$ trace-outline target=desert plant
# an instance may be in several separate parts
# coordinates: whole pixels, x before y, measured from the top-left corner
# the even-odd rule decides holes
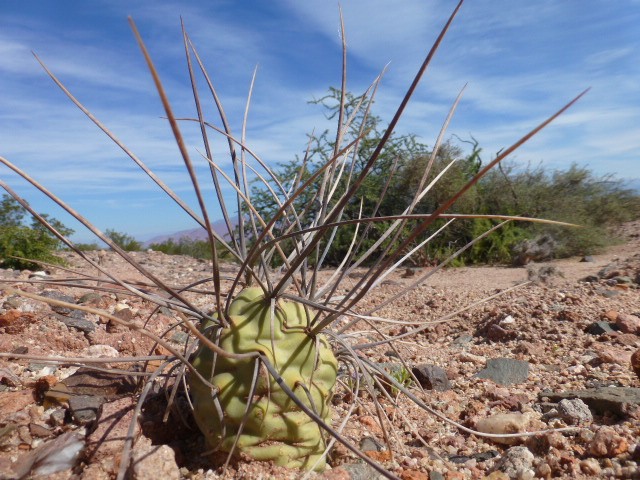
[[[553,171],[528,165],[524,169],[513,163],[506,163],[485,176],[452,206],[459,213],[507,214],[541,217],[579,224],[587,228],[573,229],[549,225],[514,222],[493,233],[462,254],[451,264],[510,263],[517,261],[514,251],[522,241],[549,234],[557,240],[552,256],[559,257],[593,253],[612,242],[611,227],[640,215],[640,196],[609,176],[598,177],[584,167],[573,165],[566,169]],[[482,149],[476,139],[458,141],[473,145],[468,153],[450,139],[434,150],[416,140],[414,135],[392,135],[382,150],[374,168],[369,172],[359,189],[345,206],[342,216],[343,220],[357,220],[360,212],[376,212],[380,216],[392,215],[410,206],[419,189],[423,172],[431,165],[427,181],[431,182],[446,167],[447,173],[414,208],[414,213],[423,214],[433,212],[466,184],[483,166]],[[252,205],[263,218],[271,218],[287,198],[275,195],[278,184],[291,185],[309,178],[330,159],[335,147],[335,138],[326,131],[316,137],[311,136],[311,146],[304,161],[293,161],[274,167],[274,178],[266,184],[256,178],[251,193]],[[354,116],[349,129],[351,135],[363,134],[349,168],[350,176],[358,175],[383,134],[382,119],[373,115],[365,116],[355,108],[359,105],[371,109],[373,100],[346,92],[344,104],[345,114]],[[471,219],[457,222],[428,243],[422,250],[421,263],[439,262],[492,226],[488,219]],[[324,259],[326,265],[337,266],[349,252],[356,225],[342,227],[335,232]],[[368,250],[392,223],[382,222],[367,226],[367,235],[361,235],[356,255]],[[322,106],[328,118],[335,118],[341,105],[341,89],[331,88],[326,96],[313,102]],[[321,179],[317,177],[312,186],[296,198],[293,205],[301,212],[318,200],[313,195],[320,188]],[[348,175],[334,185],[337,197],[348,189]],[[444,223],[436,224],[416,240],[418,244]],[[283,220],[274,226],[275,235],[286,231],[287,224]],[[401,235],[407,235],[413,229],[414,222],[407,222]],[[377,253],[383,252],[387,244],[377,245]],[[272,258],[277,266],[283,263],[277,258]]]
[[[241,451],[258,460],[273,460],[280,464],[298,468],[323,468],[325,443],[317,424],[294,403],[287,393],[280,388],[276,377],[256,376],[256,363],[254,358],[239,359],[223,357],[217,358],[212,350],[203,344],[194,355],[193,365],[208,383],[193,375],[190,383],[196,421],[210,444],[219,447],[224,451],[233,451],[234,445]],[[301,402],[325,422],[330,421],[330,401],[337,374],[337,361],[327,340],[323,334],[312,336],[306,331],[313,314],[300,303],[283,301],[274,302],[266,297],[264,291],[258,287],[250,287],[242,290],[229,306],[228,316],[229,324],[225,327],[213,322],[204,325],[203,333],[225,351],[241,353],[258,353],[266,358]],[[217,390],[217,401],[212,400],[210,382]],[[219,416],[218,407],[225,415]]]
[[[142,244],[138,241],[132,236],[126,233],[116,231],[112,229],[107,229],[104,234],[114,243],[122,249],[126,251],[138,251],[142,249]]]
[[[104,282],[119,286],[134,296],[183,313],[180,323],[199,344],[179,352],[150,329],[101,312],[109,320],[133,328],[166,347],[172,354],[153,358],[164,362],[149,377],[138,402],[138,412],[154,380],[167,369],[180,380],[187,373],[194,417],[212,448],[228,453],[228,460],[237,453],[290,466],[321,470],[330,446],[337,440],[390,479],[396,477],[360,451],[341,433],[356,404],[352,405],[340,423],[330,416],[334,385],[346,386],[338,374],[341,370],[353,381],[350,391],[356,400],[363,391],[375,403],[381,424],[385,424],[378,391],[394,404],[396,400],[379,384],[381,378],[417,406],[468,432],[472,431],[439,415],[406,386],[405,377],[397,378],[358,352],[416,333],[426,328],[424,323],[413,329],[411,320],[376,317],[375,313],[385,304],[403,297],[428,277],[424,276],[392,297],[362,313],[357,311],[358,304],[412,253],[415,240],[442,219],[447,222],[430,236],[436,236],[462,215],[447,213],[487,172],[573,104],[577,97],[504,151],[427,214],[414,214],[415,206],[447,172],[448,164],[430,181],[432,162],[426,164],[416,192],[408,207],[391,215],[379,215],[376,203],[353,219],[343,217],[346,207],[353,204],[384,149],[415,90],[463,2],[459,3],[441,32],[395,114],[357,172],[352,166],[366,130],[351,128],[355,111],[367,118],[369,102],[358,103],[350,114],[342,106],[337,113],[337,132],[333,150],[321,167],[305,177],[303,165],[292,185],[281,185],[271,169],[231,130],[215,90],[194,45],[183,28],[185,51],[197,114],[196,118],[176,119],[157,72],[133,21],[131,25],[147,63],[198,199],[200,213],[195,212],[149,170],[141,161],[92,115],[88,116],[208,233],[213,265],[211,275],[194,285],[177,287],[167,284],[142,265],[106,233],[101,232],[17,166],[0,156],[0,161],[66,209],[159,289],[157,293],[119,278],[78,249],[64,235],[60,238],[83,259],[110,279]],[[204,149],[203,158],[208,165],[229,232],[225,239],[212,228],[207,205],[181,132],[181,122],[197,126],[202,134]],[[278,206],[265,219],[254,206],[248,182],[252,172],[266,185],[273,179],[272,194]],[[350,246],[339,266],[327,278],[320,275],[333,239],[341,229],[353,229]],[[227,138],[234,175],[229,175],[213,160],[208,139],[213,130]],[[217,127],[204,117],[194,64],[199,68],[219,112],[222,126]],[[227,181],[235,191],[238,208],[237,230],[221,192],[221,181]],[[237,273],[229,278],[221,274],[218,252],[222,247],[240,263]],[[377,332],[379,341],[352,341],[361,321]],[[377,223],[387,225],[368,248],[360,249],[360,243]],[[344,292],[344,281],[355,268],[368,262],[366,272]],[[403,323],[409,331],[391,336],[384,326],[387,321]],[[84,113],[89,113],[45,66],[52,79]],[[119,477],[124,478],[128,465],[129,442],[122,456]],[[23,205],[30,208],[4,181],[0,184]],[[362,98],[372,98],[378,87],[378,78]],[[194,302],[189,292],[208,296],[208,302]],[[297,199],[309,192],[311,201],[299,206]],[[465,245],[442,263],[449,262],[474,242]],[[444,135],[444,127],[432,153],[434,159]],[[55,234],[55,228],[42,216],[37,218]],[[282,266],[278,271],[269,268],[275,257]],[[213,304],[212,312],[199,306],[205,303]],[[93,308],[76,306],[72,308],[96,312]],[[340,91],[346,92],[346,73]],[[341,106],[346,104],[345,93],[341,93]],[[499,217],[504,223],[516,217]],[[408,221],[413,222],[411,230],[404,229]],[[443,126],[448,124],[457,102]],[[379,198],[386,196],[384,184]],[[65,302],[45,300],[63,306]]]
[[[57,264],[61,264],[62,260],[54,254],[57,246],[57,240],[48,235],[44,235],[36,230],[23,226],[13,226],[11,227],[0,227],[0,258],[2,259],[0,264],[3,268],[24,269],[32,270],[41,268],[39,262],[44,262]]]
[[[55,264],[63,264],[62,259],[54,254],[61,248],[62,244],[42,223],[34,219],[30,227],[24,224],[24,216],[27,211],[12,197],[5,193],[0,204],[0,264],[3,268],[24,269],[39,269],[43,262]],[[46,214],[41,214],[42,218],[48,221],[50,225],[63,235],[69,236],[74,232],[62,224],[59,220],[51,218]]]
[[[100,246],[95,242],[90,242],[88,243],[75,243],[75,245],[78,250],[85,251],[91,251],[100,250]]]
[[[640,217],[640,195],[609,175],[597,176],[587,168],[573,164],[565,170],[547,171],[540,166],[534,167],[518,168],[512,162],[489,174],[479,185],[479,211],[485,213],[506,213],[539,216],[579,224],[585,227],[580,229],[563,229],[552,226],[517,224],[525,238],[532,239],[543,236],[552,236],[556,243],[553,253],[554,257],[591,254],[616,241],[611,228],[622,223]],[[521,238],[512,239],[517,243]]]
[[[171,238],[161,242],[149,244],[149,248],[153,250],[162,252],[169,255],[187,255],[199,259],[206,259],[210,260],[212,257],[212,250],[208,241],[202,240],[191,239],[187,237],[181,237],[177,241]],[[234,257],[230,256],[219,244],[217,250],[220,259],[230,260]]]
[[[22,225],[25,211],[21,206],[14,198],[7,194],[3,194],[2,199],[0,202],[0,224],[4,227],[13,227]]]

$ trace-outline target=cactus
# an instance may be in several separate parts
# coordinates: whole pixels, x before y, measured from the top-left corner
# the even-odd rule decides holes
[[[323,433],[317,424],[296,406],[274,378],[262,370],[254,383],[255,360],[247,359],[233,359],[215,355],[206,345],[201,345],[192,359],[192,364],[203,377],[207,378],[217,391],[213,394],[211,388],[196,376],[190,376],[190,389],[193,399],[195,419],[210,445],[223,451],[230,452],[235,448],[256,460],[273,460],[276,464],[299,468],[323,469],[325,463],[322,454],[325,448]],[[310,408],[325,421],[330,420],[330,400],[337,373],[337,361],[325,337],[321,334],[314,337],[307,332],[311,314],[301,304],[279,300],[273,308],[259,287],[244,288],[231,303],[228,316],[229,323],[225,328],[211,322],[204,325],[203,333],[226,351],[239,353],[258,352],[274,365],[287,386]]]

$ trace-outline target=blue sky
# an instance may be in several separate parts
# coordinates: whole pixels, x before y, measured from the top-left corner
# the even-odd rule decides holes
[[[160,193],[151,181],[59,91],[30,54],[34,50],[65,84],[112,131],[194,206],[191,188],[147,70],[125,18],[132,15],[156,63],[178,116],[195,116],[179,29],[181,15],[216,85],[235,132],[239,132],[251,75],[259,65],[247,132],[248,144],[271,164],[290,160],[305,150],[306,133],[328,127],[322,111],[306,102],[340,83],[341,58],[338,2],[311,0],[230,1],[148,1],[95,0],[91,2],[0,2],[0,154],[28,171],[102,229],[113,228],[144,239],[156,234],[194,228],[195,224]],[[514,160],[563,169],[575,162],[601,174],[612,173],[623,180],[640,178],[640,0],[538,0],[467,0],[397,131],[417,134],[426,144],[432,144],[453,100],[465,83],[469,84],[448,133],[477,138],[484,149],[485,159],[510,144],[585,88],[593,88],[583,100],[515,155]],[[362,93],[384,66],[390,64],[379,91],[374,113],[388,121],[456,1],[449,0],[343,0],[349,54],[348,89]],[[74,238],[86,240],[91,237],[11,173],[1,169],[0,174],[40,211],[49,213],[78,230]],[[194,159],[202,148],[195,128],[184,129]],[[215,159],[228,165],[223,143],[214,144]]]

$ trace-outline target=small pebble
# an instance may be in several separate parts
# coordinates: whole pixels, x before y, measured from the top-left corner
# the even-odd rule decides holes
[[[593,416],[588,406],[580,399],[563,399],[558,404],[558,412],[561,418],[569,425],[590,425],[593,421]]]
[[[579,465],[581,470],[585,475],[589,475],[596,476],[600,474],[602,470],[597,460],[593,458],[589,458],[581,461]]]
[[[511,434],[526,431],[530,421],[527,415],[520,413],[503,413],[492,415],[486,418],[479,420],[477,424],[477,430],[484,433],[499,434]],[[507,445],[513,445],[519,443],[524,437],[509,437],[503,438],[498,437],[490,439],[494,442]]]

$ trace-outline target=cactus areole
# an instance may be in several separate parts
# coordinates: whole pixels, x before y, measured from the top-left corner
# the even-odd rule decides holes
[[[321,428],[293,402],[264,367],[256,369],[256,360],[227,358],[217,354],[202,344],[192,359],[193,365],[201,375],[217,388],[216,392],[196,376],[190,375],[190,386],[196,422],[212,448],[227,452],[241,453],[257,460],[271,461],[289,467],[322,470],[326,464],[322,454],[326,445]],[[240,292],[230,305],[228,323],[224,328],[212,323],[203,326],[203,333],[224,350],[233,353],[260,352],[276,368],[285,383],[301,401],[325,421],[330,420],[330,401],[337,374],[337,361],[326,338],[322,335],[310,336],[307,331],[311,313],[300,304],[279,299],[272,304],[260,288],[250,287]]]

